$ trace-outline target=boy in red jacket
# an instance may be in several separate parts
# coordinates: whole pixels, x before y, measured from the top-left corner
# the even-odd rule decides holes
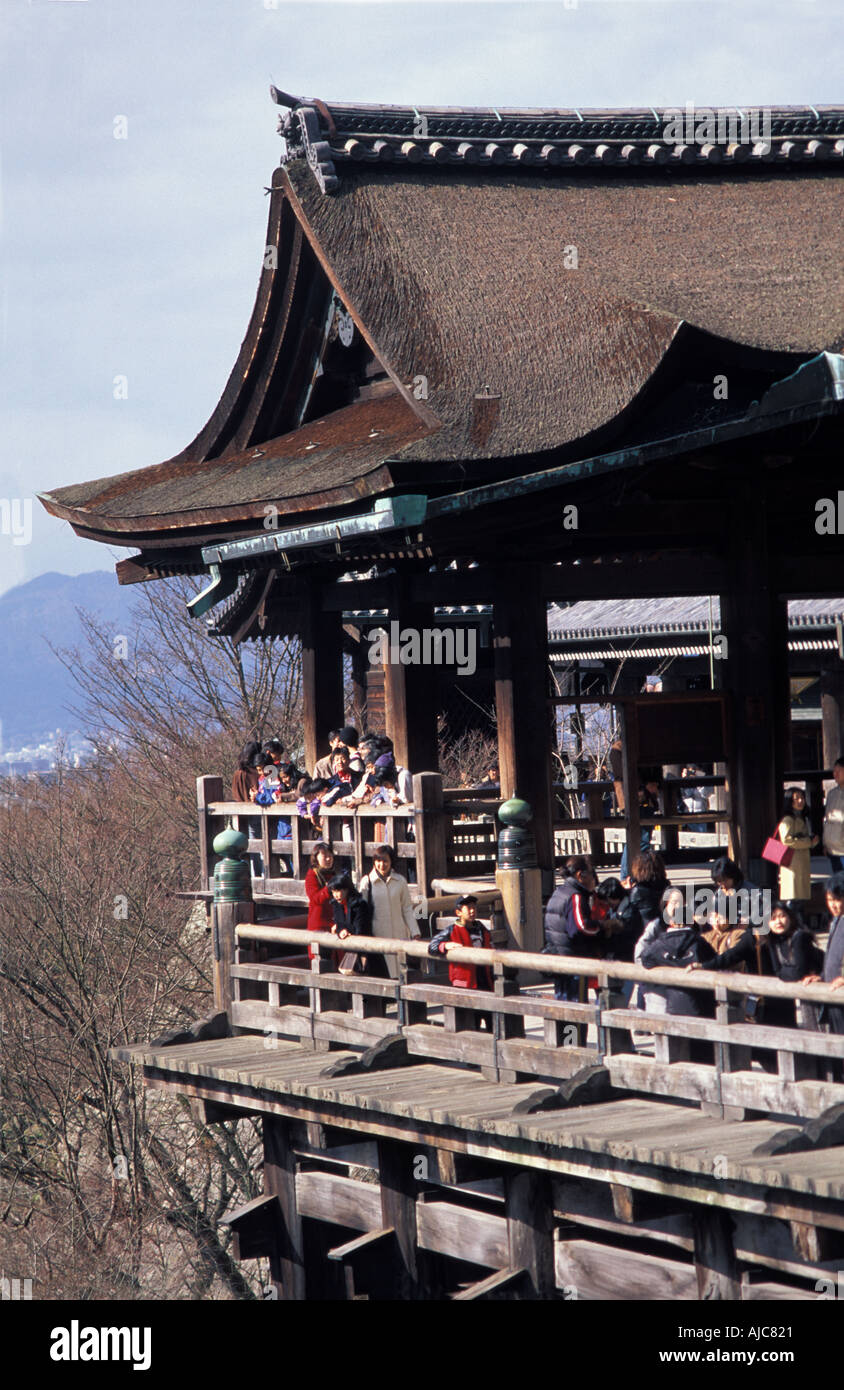
[[[477,899],[474,895],[465,895],[457,899],[455,923],[439,932],[431,939],[428,952],[429,956],[447,955],[454,946],[491,949],[491,934],[487,924],[476,919]],[[487,966],[453,962],[449,964],[448,971],[451,985],[459,988],[493,990],[493,970]]]

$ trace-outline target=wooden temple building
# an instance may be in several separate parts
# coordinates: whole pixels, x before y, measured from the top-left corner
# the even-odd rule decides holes
[[[628,845],[639,846],[636,787],[641,767],[693,761],[722,766],[730,847],[755,881],[771,882],[759,852],[776,822],[789,763],[789,603],[834,600],[844,591],[844,494],[839,489],[844,411],[844,107],[773,110],[771,141],[672,145],[655,111],[416,109],[298,99],[277,90],[285,155],[272,180],[266,248],[254,312],[226,388],[206,426],[174,459],[133,472],[59,489],[41,500],[83,536],[134,550],[116,569],[123,584],[182,574],[207,576],[193,613],[240,642],[297,634],[303,643],[306,758],[310,767],[344,717],[343,656],[351,652],[357,703],[366,702],[368,649],[356,613],[421,634],[456,609],[482,614],[488,694],[495,705],[502,796],[530,804],[539,886],[503,903],[509,945],[536,949],[554,873],[553,702],[548,605],[715,596],[718,660],[706,686],[617,696],[624,747]],[[600,974],[596,1003],[565,1004],[517,987],[515,952],[494,952],[495,991],[471,1000],[418,973],[420,948],[390,943],[400,971],[390,982],[335,975],[329,953],[309,971],[290,886],[270,925],[244,900],[214,904],[217,1003],[231,1036],[169,1049],[145,1044],[125,1052],[152,1084],[194,1097],[209,1123],[258,1114],[264,1122],[266,1196],[232,1219],[241,1258],[269,1255],[274,1289],[283,1297],[624,1297],[797,1298],[844,1264],[840,1039],[736,1023],[742,977],[700,978],[720,991],[717,1024],[665,1019],[645,1056],[617,987],[637,966]],[[440,665],[384,663],[385,718],[399,760],[416,775],[415,840],[392,839],[416,866],[419,898],[447,906],[461,869],[446,845],[449,801],[436,774]],[[843,752],[844,671],[838,642],[823,649],[824,762]],[[216,785],[202,789],[204,887],[211,892],[211,832],[235,812]],[[350,854],[358,868],[370,842],[356,822]],[[778,1059],[768,1073],[752,1068],[751,1045]],[[295,831],[294,884],[309,843]],[[712,1059],[690,1060],[705,1039]]]

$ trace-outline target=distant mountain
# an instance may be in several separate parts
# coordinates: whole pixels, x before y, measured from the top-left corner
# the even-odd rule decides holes
[[[67,706],[78,703],[78,692],[68,672],[49,647],[72,648],[83,643],[83,633],[77,610],[95,614],[117,634],[131,634],[130,611],[136,598],[132,589],[119,587],[114,571],[96,571],[74,576],[49,572],[0,595],[0,715],[4,750],[38,742],[55,730],[71,731],[75,724]]]

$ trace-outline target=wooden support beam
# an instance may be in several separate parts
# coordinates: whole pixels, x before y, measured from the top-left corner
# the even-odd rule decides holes
[[[547,701],[549,681],[548,668],[547,606],[542,592],[539,566],[502,567],[496,571],[493,608],[495,693],[501,790],[503,799],[518,795],[531,805],[533,812],[532,828],[536,844],[538,865],[548,880],[549,891],[554,876],[553,827],[554,812],[551,785],[552,730]]]
[[[304,1254],[302,1224],[296,1201],[296,1161],[291,1140],[290,1121],[271,1115],[264,1115],[263,1120],[264,1167],[265,1194],[276,1199],[278,1216],[279,1239],[277,1252],[270,1258],[271,1278],[279,1299],[287,1301],[301,1301],[305,1299]]]
[[[408,595],[408,583],[403,579],[394,583],[385,628],[389,639],[397,632],[399,641],[385,643],[389,658],[384,665],[387,734],[393,740],[396,762],[414,772],[436,772],[439,765],[437,723],[438,711],[437,692],[439,671],[443,668],[445,675],[456,673],[425,660],[426,649],[422,633],[435,627],[433,605],[410,602]],[[407,641],[403,634],[415,634],[420,660],[411,664],[399,659]],[[413,649],[408,639],[407,652],[412,653]]]
[[[507,1268],[496,1272],[470,1285],[454,1295],[451,1301],[471,1301],[494,1300],[498,1298],[504,1298],[510,1301],[520,1296],[521,1291],[530,1286],[528,1271],[522,1268]]]
[[[418,1248],[416,1209],[417,1183],[413,1173],[415,1156],[412,1146],[385,1139],[378,1139],[378,1150],[382,1220],[384,1226],[394,1229],[397,1251],[397,1281],[393,1298],[418,1299],[428,1296],[424,1256]]]
[[[222,1224],[231,1228],[234,1238],[233,1254],[237,1261],[254,1258],[272,1258],[278,1253],[282,1233],[280,1224],[277,1198],[271,1195],[265,1195],[255,1199],[222,1219]]]
[[[510,1269],[526,1269],[529,1287],[528,1297],[540,1299],[553,1297],[555,1290],[555,1265],[553,1231],[553,1204],[550,1177],[545,1173],[532,1169],[508,1173],[505,1179],[505,1203]]]
[[[784,769],[788,765],[789,711],[787,604],[778,594],[773,576],[764,493],[762,482],[744,472],[737,483],[735,501],[728,514],[729,582],[721,597],[721,627],[727,640],[726,663],[721,666],[722,685],[733,694],[734,775],[731,782],[741,868],[752,882],[772,888],[776,877],[772,866],[761,858],[761,850],[779,820]]]
[[[395,1231],[391,1226],[370,1231],[328,1251],[327,1259],[342,1263],[347,1301],[374,1298],[379,1301],[390,1297],[390,1285],[389,1272],[395,1265]]]
[[[619,729],[622,742],[622,783],[625,806],[626,840],[628,863],[628,869],[632,869],[633,861],[640,854],[641,840],[639,793],[640,781],[638,765],[639,759],[639,743],[638,712],[635,701],[619,705]]]
[[[302,606],[302,677],[305,760],[308,770],[312,771],[316,762],[327,750],[327,736],[329,729],[342,727],[344,722],[343,669],[343,633],[340,613],[325,612],[319,590],[314,586],[305,597]]]
[[[741,1283],[737,1272],[733,1233],[733,1221],[728,1213],[720,1209],[711,1208],[702,1210],[695,1210],[693,1220],[694,1242],[694,1261],[698,1287],[698,1295],[701,1300],[739,1300],[741,1296]]]

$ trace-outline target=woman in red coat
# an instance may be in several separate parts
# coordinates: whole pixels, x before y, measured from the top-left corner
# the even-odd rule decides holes
[[[310,865],[305,878],[305,889],[308,900],[308,911],[307,930],[312,931],[330,932],[334,924],[333,901],[328,884],[334,874],[334,855],[329,843],[322,841],[317,844],[311,854]],[[309,947],[309,955],[313,960],[318,954],[316,947]]]

